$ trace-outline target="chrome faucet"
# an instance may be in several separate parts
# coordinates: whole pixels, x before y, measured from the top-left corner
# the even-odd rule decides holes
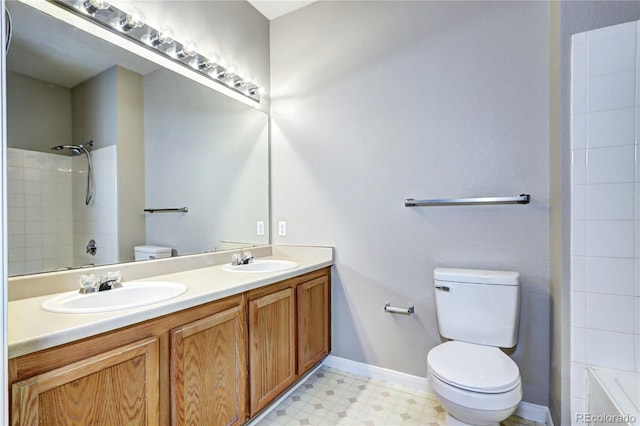
[[[116,271],[117,272],[108,272],[107,277],[101,277],[99,286],[97,291],[104,291],[122,287],[120,280],[121,279],[120,272]]]
[[[80,278],[80,288],[79,292],[82,294],[86,294],[91,293],[109,290],[122,287],[120,270],[113,272],[108,272],[107,276],[103,276],[96,280],[95,274],[83,275]]]
[[[236,266],[239,265],[246,265],[252,262],[254,258],[254,257],[250,251],[245,251],[241,249],[240,253],[234,253],[232,256],[232,265]]]

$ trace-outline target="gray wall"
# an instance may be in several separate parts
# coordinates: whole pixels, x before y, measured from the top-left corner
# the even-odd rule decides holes
[[[550,16],[547,2],[354,2],[320,2],[271,22],[272,221],[287,220],[288,235],[273,238],[275,243],[336,246],[336,264],[333,285],[333,353],[338,356],[425,377],[427,352],[440,342],[433,301],[432,272],[436,266],[487,268],[515,270],[522,274],[520,340],[512,356],[522,369],[525,401],[548,406],[549,364],[549,35]],[[421,208],[404,208],[403,199],[522,194],[531,193],[531,205]],[[382,309],[386,300],[401,306],[415,304],[416,315],[408,317],[385,314]]]
[[[561,3],[561,123],[562,132],[561,153],[561,181],[553,181],[552,185],[561,187],[563,196],[562,201],[562,285],[553,287],[552,297],[554,302],[552,331],[552,371],[550,389],[550,407],[555,424],[567,424],[571,423],[569,406],[570,402],[569,386],[570,350],[569,344],[570,334],[569,324],[570,262],[569,228],[570,212],[570,169],[571,165],[570,142],[570,79],[571,35],[594,29],[640,19],[640,1],[566,1]]]
[[[7,71],[6,75],[7,83],[7,136],[8,146],[17,148],[50,153],[53,146],[71,143],[72,131],[72,110],[71,91],[67,88],[59,86],[21,74],[15,72]]]
[[[146,243],[171,247],[179,254],[190,254],[219,249],[221,241],[230,241],[260,244],[269,244],[268,231],[262,236],[256,236],[256,224],[258,220],[269,223],[268,116],[250,107],[165,70],[159,70],[144,77],[145,98],[144,102],[146,205],[154,208],[187,206],[190,212],[183,214],[146,214]]]
[[[145,216],[143,212],[145,205],[144,193],[145,189],[144,156],[144,91],[142,75],[118,66],[117,70],[118,124],[117,128],[118,136],[117,158],[118,252],[119,262],[134,260],[134,246],[145,240]]]

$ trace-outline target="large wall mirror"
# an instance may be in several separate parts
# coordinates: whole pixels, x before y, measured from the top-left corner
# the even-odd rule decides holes
[[[175,256],[269,243],[268,116],[262,112],[79,29],[16,0],[6,4],[13,20],[13,36],[7,59],[8,220],[9,275],[18,275],[134,260],[134,246],[151,245],[170,247]],[[145,209],[169,209],[187,207],[187,212],[144,212]],[[265,232],[259,232],[261,222]]]

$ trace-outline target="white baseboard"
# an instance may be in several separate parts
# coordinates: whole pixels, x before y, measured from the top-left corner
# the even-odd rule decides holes
[[[384,368],[342,358],[331,355],[328,355],[323,362],[323,365],[354,374],[378,380],[412,389],[431,393],[431,389],[426,378],[412,375]]]
[[[539,423],[545,424],[548,426],[554,426],[550,411],[548,407],[521,401],[515,413],[519,417]]]
[[[347,359],[338,357],[332,355],[328,355],[323,362],[323,365],[346,372],[378,380],[416,390],[432,393],[431,389],[426,378],[412,375]],[[520,402],[515,414],[521,418],[544,424],[548,426],[554,426],[548,407],[525,402]]]

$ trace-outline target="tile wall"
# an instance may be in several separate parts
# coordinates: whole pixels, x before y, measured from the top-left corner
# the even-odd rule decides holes
[[[571,379],[572,413],[587,412],[587,366],[594,365],[640,373],[640,231],[640,166],[637,160],[640,102],[638,91],[638,47],[638,23],[632,22],[574,35],[572,39],[572,71],[571,132],[572,154],[571,233]]]
[[[74,265],[98,264],[109,264],[118,262],[118,231],[117,222],[118,218],[117,185],[116,171],[117,167],[117,149],[114,144],[103,148],[91,150],[94,172],[95,192],[92,203],[88,206],[85,205],[86,178],[87,165],[85,156],[73,157],[73,169],[80,172],[73,174],[73,197],[72,204],[74,223],[73,234],[74,256]],[[94,257],[86,253],[86,246],[90,239],[94,239],[98,249]]]
[[[9,276],[57,269],[71,264],[73,255],[72,216],[71,198],[72,194],[71,157],[12,148],[8,148],[7,186],[8,218],[8,246]]]
[[[86,160],[84,156],[73,157],[12,148],[8,148],[8,174],[7,179],[9,267],[9,275],[17,275],[54,270],[70,266],[91,263],[112,263],[118,260],[117,245],[117,210],[115,170],[116,158],[116,146],[91,151],[95,172],[96,190],[95,203],[89,207],[84,205],[86,182]],[[91,259],[84,251],[89,238],[94,238],[98,244],[98,254]]]

